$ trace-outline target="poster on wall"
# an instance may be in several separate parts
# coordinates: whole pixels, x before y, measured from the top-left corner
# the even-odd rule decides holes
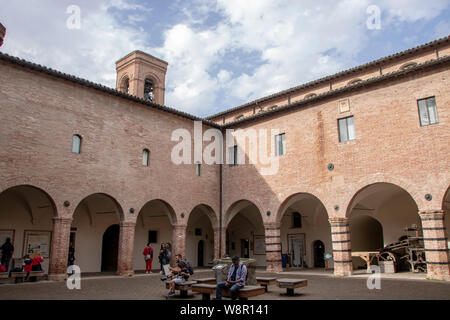
[[[24,255],[27,254],[31,256],[37,250],[39,250],[43,258],[49,258],[50,254],[51,231],[28,231],[26,230],[24,234]]]
[[[16,232],[12,229],[0,229],[0,246],[2,246],[5,242],[7,238],[10,238],[11,240],[11,242],[14,246],[14,232]],[[2,254],[1,251],[0,249],[0,251],[0,259]]]
[[[254,238],[254,254],[257,255],[265,255],[265,251],[266,247],[265,242],[265,236],[263,235],[255,235]]]

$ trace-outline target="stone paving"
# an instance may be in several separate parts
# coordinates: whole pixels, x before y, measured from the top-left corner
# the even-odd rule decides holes
[[[297,289],[295,297],[287,297],[284,289],[280,289],[274,285],[269,287],[269,292],[261,296],[251,298],[251,300],[303,300],[376,299],[386,299],[390,300],[403,299],[421,299],[446,300],[450,299],[450,282],[415,279],[381,279],[381,290],[369,290],[366,285],[366,277],[335,278],[327,273],[320,275],[303,272],[285,272],[276,274],[257,271],[257,276],[270,276],[308,279],[308,287]],[[0,300],[40,299],[51,300],[55,299],[84,300],[112,299],[139,300],[145,299],[158,300],[165,300],[167,291],[164,284],[160,279],[160,273],[154,273],[149,275],[138,274],[132,277],[123,277],[111,275],[92,275],[88,277],[82,277],[81,290],[69,290],[64,282],[41,281],[36,283],[8,284],[0,284]],[[193,275],[193,279],[214,276],[210,270],[200,270]],[[183,300],[200,300],[202,295],[190,293],[189,297]],[[176,300],[180,298],[172,297],[168,299]]]

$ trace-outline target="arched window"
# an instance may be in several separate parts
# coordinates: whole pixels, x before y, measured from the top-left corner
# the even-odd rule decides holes
[[[309,93],[311,94],[306,95],[304,99],[309,99],[314,97],[318,95],[314,93]]]
[[[402,70],[413,67],[417,66],[417,63],[415,62],[409,62],[404,64],[398,69]]]
[[[149,166],[149,161],[150,151],[148,149],[144,149],[142,155],[142,164],[145,166]]]
[[[129,79],[130,78],[127,77],[123,78],[121,83],[120,86],[120,91],[124,92],[125,93],[129,93]]]
[[[82,140],[81,136],[76,134],[77,135],[73,135],[72,140],[72,152],[75,153],[80,154],[81,150],[81,144]]]
[[[144,89],[144,99],[151,101],[155,100],[154,99],[154,84],[152,80],[151,79],[147,79],[145,80]]]
[[[293,212],[292,215],[292,228],[302,228],[302,218],[300,213],[298,212]]]

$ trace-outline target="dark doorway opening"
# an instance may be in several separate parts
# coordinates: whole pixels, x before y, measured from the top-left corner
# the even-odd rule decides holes
[[[117,223],[107,228],[103,236],[102,249],[102,258],[101,271],[117,271],[118,259],[119,237],[120,227]]]
[[[249,258],[249,240],[247,239],[241,239],[241,257],[244,258]]]
[[[198,265],[199,267],[203,267],[204,265],[204,244],[203,240],[200,240],[198,243]]]
[[[319,240],[316,240],[314,243],[314,267],[319,268],[324,268],[325,266],[324,259],[325,247],[323,242]]]

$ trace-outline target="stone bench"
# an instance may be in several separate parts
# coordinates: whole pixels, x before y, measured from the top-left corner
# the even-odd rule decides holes
[[[264,287],[259,285],[247,285],[243,287],[245,288],[240,289],[237,293],[237,297],[241,300],[248,300],[249,297],[252,297],[264,294],[266,292]],[[224,287],[222,291],[223,296],[231,297],[231,294],[228,288]]]
[[[215,294],[216,290],[216,284],[197,283],[192,286],[192,292],[201,293],[202,295],[202,300],[210,300],[210,298],[211,294]]]
[[[180,296],[181,298],[185,298],[188,297],[188,290],[192,289],[192,285],[196,284],[196,281],[187,281],[181,284],[175,284],[175,290],[181,291],[180,292]],[[166,289],[170,289],[170,281],[167,281],[166,284]]]
[[[240,289],[237,293],[237,297],[241,300],[246,300],[250,297],[261,295],[265,293],[265,288],[262,286],[247,285]],[[196,284],[192,286],[192,292],[202,293],[202,300],[210,300],[211,294],[216,294],[216,285],[212,284]],[[229,289],[224,286],[222,290],[222,295],[228,297],[232,296]]]
[[[264,287],[266,294],[268,291],[268,286],[275,283],[276,279],[275,277],[256,277],[257,284],[258,284]]]
[[[305,279],[290,279],[284,278],[282,279],[278,279],[277,278],[276,283],[279,288],[286,288],[286,293],[289,297],[294,295],[294,289],[307,286],[307,280]]]
[[[15,279],[15,283],[23,282],[27,274],[27,272],[14,272],[12,271],[10,275],[10,277]],[[31,271],[29,275],[30,282],[31,281],[36,281],[37,279],[37,277],[43,277],[45,276],[45,272],[41,271]]]
[[[198,283],[196,284],[216,284],[216,278],[212,277],[210,278],[206,278],[194,279],[192,279]]]

